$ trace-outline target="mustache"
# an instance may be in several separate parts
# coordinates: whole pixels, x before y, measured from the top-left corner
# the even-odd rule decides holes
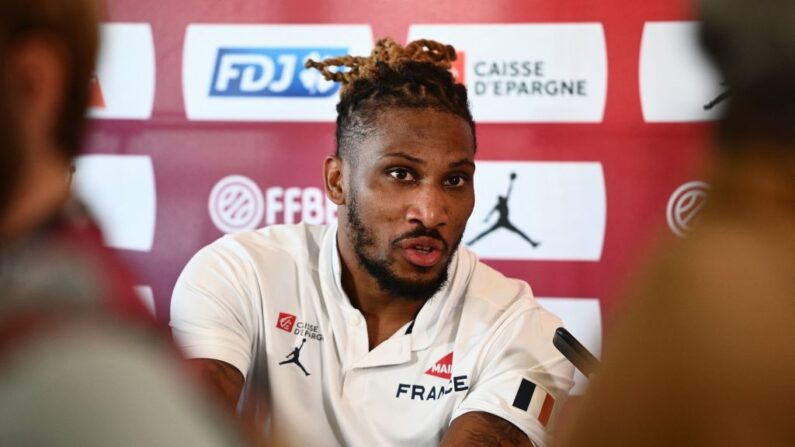
[[[398,246],[400,242],[406,239],[416,238],[421,237],[429,237],[440,241],[443,245],[445,251],[449,251],[449,245],[437,229],[433,228],[431,229],[420,226],[414,229],[399,236],[393,240],[392,245],[394,246]]]

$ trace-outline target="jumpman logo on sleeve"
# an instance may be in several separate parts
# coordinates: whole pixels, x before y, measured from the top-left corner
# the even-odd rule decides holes
[[[467,245],[472,245],[487,235],[500,228],[504,228],[517,234],[529,243],[533,248],[537,247],[541,243],[532,239],[510,222],[509,217],[508,201],[512,191],[513,183],[517,176],[515,172],[510,174],[510,180],[508,190],[505,196],[498,196],[498,202],[486,217],[483,222],[487,222],[494,212],[498,213],[497,221],[489,228],[468,242]]]
[[[306,342],[306,338],[304,338],[300,346],[295,348],[286,356],[287,360],[280,362],[279,365],[283,365],[291,363],[295,364],[303,371],[306,376],[311,375],[306,370],[299,360],[300,352]]]

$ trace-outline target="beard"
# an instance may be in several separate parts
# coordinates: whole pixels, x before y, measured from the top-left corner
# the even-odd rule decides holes
[[[446,251],[450,253],[441,270],[435,277],[425,281],[401,278],[395,272],[393,266],[395,261],[388,256],[381,259],[367,255],[367,248],[376,246],[375,240],[360,218],[356,198],[352,196],[347,208],[347,224],[350,240],[359,263],[376,281],[380,289],[394,297],[416,301],[426,301],[434,295],[445,286],[448,280],[448,268],[459,245],[463,236],[463,231],[450,248],[438,230],[419,227],[398,237],[389,244],[394,247],[403,239],[425,236],[434,238],[442,242]],[[432,267],[422,267],[416,266],[417,271],[423,273],[430,271]]]

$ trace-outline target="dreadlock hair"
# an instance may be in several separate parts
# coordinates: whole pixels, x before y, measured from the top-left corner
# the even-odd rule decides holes
[[[337,105],[336,156],[343,158],[347,156],[350,148],[371,132],[379,113],[390,108],[428,108],[453,114],[462,118],[469,124],[473,138],[473,147],[476,147],[474,122],[469,108],[466,86],[456,83],[449,69],[457,57],[454,47],[434,41],[423,39],[414,41],[403,47],[387,37],[377,42],[369,57],[345,56],[331,58],[321,61],[307,60],[305,67],[319,69],[325,79],[341,82],[340,100]]]

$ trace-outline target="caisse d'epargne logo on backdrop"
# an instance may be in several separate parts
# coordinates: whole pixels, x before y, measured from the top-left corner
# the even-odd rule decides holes
[[[600,23],[579,23],[575,24],[466,24],[444,25],[411,25],[408,40],[429,38],[453,45],[461,57],[453,67],[458,80],[467,86],[473,114],[476,122],[601,122],[604,114],[607,86],[607,55],[603,28]]]

